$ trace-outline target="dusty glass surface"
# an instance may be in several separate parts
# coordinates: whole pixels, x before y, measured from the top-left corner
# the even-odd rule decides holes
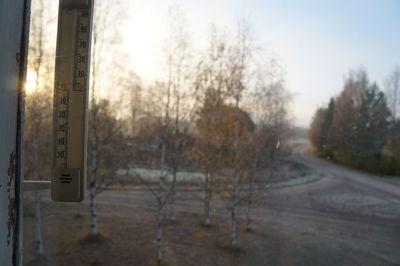
[[[63,203],[51,201],[49,189],[33,190],[24,192],[24,265],[336,265],[397,265],[400,261],[400,68],[399,1],[306,1],[159,1],[97,0],[95,4],[90,69],[88,124],[87,197],[82,203]],[[50,0],[32,0],[29,60],[26,88],[24,172],[26,180],[50,180],[52,167],[53,89],[58,4]]]

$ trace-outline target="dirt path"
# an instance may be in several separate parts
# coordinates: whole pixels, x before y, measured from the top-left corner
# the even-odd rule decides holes
[[[370,175],[357,172],[320,159],[308,154],[292,155],[290,159],[302,163],[323,173],[325,177],[316,182],[303,185],[275,190],[271,190],[257,210],[257,218],[274,216],[268,220],[277,222],[275,230],[290,232],[289,237],[294,243],[303,243],[293,248],[300,259],[299,265],[305,265],[312,262],[313,265],[400,265],[400,253],[398,249],[400,245],[400,187],[380,181]],[[313,250],[303,249],[310,240],[312,244]],[[317,263],[307,260],[310,256],[317,260]],[[325,261],[320,258],[330,258]],[[314,252],[314,256],[309,255]]]
[[[356,183],[362,186],[365,186],[390,195],[399,199],[400,199],[400,186],[381,181],[379,181],[378,177],[365,173],[361,173],[343,166],[340,166],[331,162],[316,157],[308,153],[302,154],[296,154],[291,156],[292,160],[296,161],[318,170],[326,174],[330,178],[335,178],[343,179],[344,182],[346,180],[350,183]]]

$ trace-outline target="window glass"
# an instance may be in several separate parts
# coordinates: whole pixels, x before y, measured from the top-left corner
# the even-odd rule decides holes
[[[85,200],[79,203],[52,202],[49,188],[24,191],[24,265],[343,265],[397,265],[400,260],[400,69],[399,1],[370,1],[216,1],[96,0],[92,31],[88,109],[87,184]],[[53,100],[58,4],[51,0],[32,0],[29,54],[26,89],[24,148],[24,180],[50,181],[53,173]]]

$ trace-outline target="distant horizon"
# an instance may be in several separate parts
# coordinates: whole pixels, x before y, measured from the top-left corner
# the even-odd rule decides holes
[[[328,102],[330,97],[337,95],[343,87],[343,78],[353,69],[364,68],[368,73],[371,81],[377,82],[382,90],[384,81],[394,67],[400,63],[400,36],[398,32],[400,21],[397,16],[400,12],[400,1],[388,0],[378,2],[370,0],[337,1],[331,2],[311,0],[303,1],[263,1],[259,0],[247,1],[239,0],[201,1],[177,1],[135,0],[129,2],[131,13],[127,26],[136,38],[126,39],[127,46],[134,47],[132,57],[135,70],[148,81],[157,70],[159,55],[147,48],[159,48],[162,38],[156,34],[162,35],[166,20],[168,7],[178,5],[186,17],[189,31],[192,36],[203,36],[211,22],[232,31],[239,16],[248,19],[253,28],[256,39],[265,46],[268,53],[274,54],[285,69],[287,87],[293,94],[293,107],[291,111],[295,118],[295,125],[308,126],[313,114],[318,107]],[[152,11],[156,16],[149,16]]]
[[[134,70],[147,84],[163,76],[163,63],[162,50],[167,33],[168,9],[175,6],[182,12],[186,20],[185,26],[189,34],[191,43],[196,50],[203,47],[212,23],[222,29],[234,33],[239,18],[243,18],[250,23],[255,40],[264,48],[266,55],[275,57],[284,70],[286,87],[292,94],[292,102],[289,108],[295,125],[308,127],[316,109],[326,104],[331,97],[337,96],[342,89],[344,78],[352,70],[362,68],[366,70],[371,82],[376,82],[384,91],[384,81],[396,65],[400,65],[400,18],[400,1],[392,0],[375,1],[371,0],[354,0],[350,1],[340,0],[331,2],[312,0],[300,1],[286,0],[282,1],[262,0],[220,0],[216,1],[174,0],[161,1],[153,0],[120,0],[122,10],[118,10],[122,17],[120,25],[116,28],[121,34],[121,44],[118,49],[127,56],[124,63],[129,68]],[[48,4],[56,15],[54,1],[47,0]]]

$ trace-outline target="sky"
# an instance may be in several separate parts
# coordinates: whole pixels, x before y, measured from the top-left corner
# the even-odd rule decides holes
[[[301,1],[289,0],[272,1],[266,0],[173,0],[122,0],[126,15],[124,45],[128,48],[134,70],[147,80],[155,79],[162,71],[161,49],[166,36],[168,21],[168,8],[179,7],[186,17],[188,30],[195,44],[201,43],[200,38],[205,38],[212,22],[233,32],[238,20],[243,18],[250,23],[255,37],[268,53],[273,54],[284,68],[287,89],[293,93],[291,111],[296,125],[308,126],[316,108],[328,102],[330,97],[338,94],[343,86],[343,78],[353,69],[364,68],[368,73],[371,81],[376,81],[382,88],[385,79],[396,64],[400,64],[400,0],[341,0],[329,1],[305,0]]]
[[[211,24],[215,24],[221,29],[234,32],[239,20],[245,20],[251,27],[256,42],[262,46],[265,53],[276,58],[284,70],[286,86],[293,96],[290,108],[294,123],[301,126],[308,126],[316,109],[328,102],[330,97],[337,95],[342,90],[344,78],[351,70],[362,68],[368,72],[370,80],[377,82],[383,89],[384,81],[396,65],[400,65],[400,0],[336,0],[332,1],[312,0],[185,0],[120,0],[120,7],[115,8],[122,18],[117,27],[121,35],[121,52],[128,55],[125,60],[127,65],[141,76],[144,80],[149,82],[162,76],[164,70],[162,50],[168,33],[168,12],[170,8],[177,8],[184,14],[186,21],[185,26],[190,35],[191,44],[195,50],[206,43]],[[55,0],[46,0],[50,13],[57,14],[57,8]],[[109,1],[112,5],[117,0],[95,0],[99,1]]]

